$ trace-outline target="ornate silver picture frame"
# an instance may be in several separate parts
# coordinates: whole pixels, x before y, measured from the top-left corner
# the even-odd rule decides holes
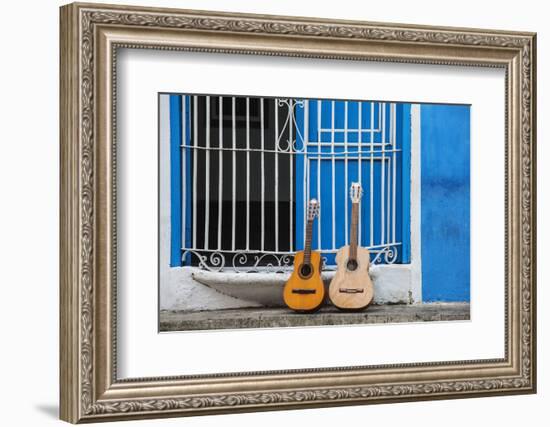
[[[60,418],[71,423],[268,410],[530,393],[536,392],[536,34],[530,33],[346,21],[76,3],[61,7],[60,76],[61,199],[60,204]],[[120,49],[153,50],[310,58],[322,60],[364,61],[500,68],[506,73],[502,96],[505,100],[504,159],[504,265],[504,358],[334,367],[162,377],[121,379],[118,375],[117,348],[121,341],[117,325],[117,161],[117,56]],[[156,287],[156,282],[141,285]]]

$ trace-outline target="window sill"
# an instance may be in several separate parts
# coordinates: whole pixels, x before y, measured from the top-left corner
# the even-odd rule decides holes
[[[278,273],[261,273],[212,272],[193,268],[191,276],[194,281],[213,289],[223,294],[243,301],[247,301],[256,306],[260,305],[266,307],[284,307],[282,292],[284,285],[290,276],[290,272]],[[370,273],[375,289],[374,303],[379,304],[404,304],[412,303],[411,292],[412,273],[411,264],[396,264],[394,265],[381,265],[371,266]],[[327,287],[335,273],[334,271],[323,271],[322,276]],[[183,268],[189,270],[188,266]]]
[[[332,306],[326,306],[311,314],[297,314],[285,308],[250,308],[189,312],[163,310],[160,314],[160,332],[214,329],[233,329],[271,327],[293,327],[327,325],[337,325],[415,322],[438,321],[461,321],[470,320],[470,303],[430,303],[408,305],[399,304],[387,305],[372,305],[359,312],[343,312]]]

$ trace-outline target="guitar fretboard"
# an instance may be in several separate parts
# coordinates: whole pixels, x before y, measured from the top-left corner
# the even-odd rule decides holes
[[[304,264],[309,265],[311,262],[311,251],[312,229],[313,221],[312,219],[307,221],[306,228],[305,244],[304,249]]]
[[[359,203],[352,203],[352,213],[350,235],[350,243],[349,260],[356,260],[357,256],[358,236],[358,219]]]

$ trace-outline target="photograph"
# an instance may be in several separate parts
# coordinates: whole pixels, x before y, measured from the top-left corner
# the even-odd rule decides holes
[[[161,332],[195,330],[470,320],[470,105],[390,102],[381,100],[325,99],[210,94],[158,93],[159,137],[158,160],[159,182],[159,328]]]

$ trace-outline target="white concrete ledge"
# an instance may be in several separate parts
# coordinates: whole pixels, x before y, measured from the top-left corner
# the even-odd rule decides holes
[[[194,281],[214,289],[222,294],[244,301],[254,302],[266,307],[284,307],[282,295],[284,285],[290,276],[290,272],[280,273],[261,273],[213,272],[196,269],[190,274]],[[395,303],[412,303],[410,287],[411,271],[410,265],[378,265],[371,267],[370,274],[374,284],[375,290],[374,302],[378,304]],[[327,289],[335,272],[331,271],[326,271],[321,274]]]

